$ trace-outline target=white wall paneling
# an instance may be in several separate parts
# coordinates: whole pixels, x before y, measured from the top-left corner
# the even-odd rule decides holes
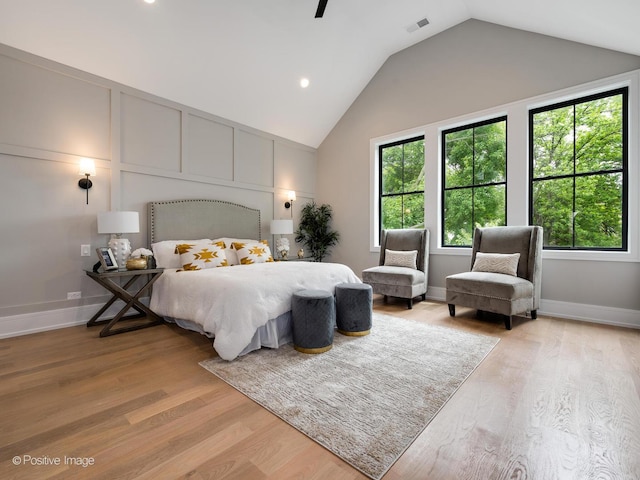
[[[56,63],[0,44],[0,200],[5,207],[1,229],[3,248],[0,252],[0,337],[75,324],[79,319],[61,320],[58,311],[75,312],[84,319],[91,306],[106,300],[106,292],[85,275],[84,270],[92,267],[97,257],[80,257],[80,244],[90,244],[93,248],[107,244],[108,236],[97,234],[97,213],[112,209],[135,210],[140,213],[141,233],[129,235],[134,247],[147,246],[146,204],[150,201],[190,198],[222,199],[261,209],[262,237],[270,240],[269,224],[274,215],[275,193],[294,185],[309,190],[304,194],[312,198],[315,181],[315,149],[101,78]],[[84,156],[94,158],[98,170],[89,193],[89,204],[85,204],[85,191],[78,187],[78,162]],[[278,168],[287,169],[287,185],[280,185]],[[67,292],[82,292],[81,300],[67,300]]]
[[[189,163],[182,168],[186,173],[231,181],[233,181],[233,160],[234,156],[233,143],[234,129],[230,126],[189,113],[187,117],[187,131],[186,135]]]
[[[176,172],[181,172],[181,142],[182,134],[180,110],[153,101],[149,101],[132,95],[121,94],[121,163],[151,167]]]
[[[274,140],[257,133],[250,132],[240,129],[236,129],[235,157],[234,178],[236,181],[268,187],[274,187]]]
[[[2,143],[50,152],[62,152],[73,155],[104,159],[110,158],[110,89],[105,86],[86,81],[11,57],[0,55],[0,105],[3,109],[0,113],[0,143]]]

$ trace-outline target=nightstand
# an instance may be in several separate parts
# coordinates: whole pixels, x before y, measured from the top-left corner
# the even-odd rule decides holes
[[[155,269],[133,270],[98,272],[86,270],[87,275],[112,293],[112,298],[87,322],[87,327],[106,324],[100,333],[100,337],[108,336],[158,325],[163,323],[163,319],[148,307],[140,302],[139,298],[150,289],[153,284],[162,274],[164,269],[157,268]],[[118,298],[125,302],[125,306],[111,319],[99,319]],[[148,322],[130,326],[112,329],[115,324],[122,320],[137,319],[147,317]],[[127,290],[139,279],[147,281],[133,293]],[[117,279],[130,277],[122,287],[118,284]],[[131,308],[137,311],[137,314],[125,316],[123,315]]]

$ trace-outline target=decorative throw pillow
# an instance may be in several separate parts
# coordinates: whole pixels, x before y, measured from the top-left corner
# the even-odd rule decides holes
[[[176,244],[210,242],[212,241],[208,239],[201,239],[199,240],[169,240],[157,242],[151,245],[156,264],[158,268],[181,268],[180,255],[176,249]]]
[[[477,252],[475,261],[471,271],[478,272],[483,272],[500,273],[513,276],[517,276],[517,269],[520,256],[520,253],[508,254],[489,253]]]
[[[384,266],[397,266],[410,268],[417,269],[417,250],[405,251],[397,251],[393,250],[385,249],[385,257]]]
[[[224,242],[225,246],[225,253],[227,261],[230,266],[241,264],[238,259],[237,253],[233,245],[236,242],[243,243],[254,242],[258,243],[258,240],[248,239],[242,239],[227,237],[223,237],[213,240],[214,243],[220,242]]]
[[[248,264],[271,262],[274,262],[270,249],[266,240],[261,241],[239,242],[234,242],[233,246],[236,251],[239,263],[243,265]]]
[[[185,270],[198,270],[211,268],[228,266],[225,253],[225,244],[222,242],[215,243],[209,241],[205,242],[196,242],[177,244],[176,249],[180,256],[181,267]]]

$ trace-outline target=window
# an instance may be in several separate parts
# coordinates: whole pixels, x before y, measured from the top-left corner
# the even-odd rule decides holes
[[[530,223],[544,227],[544,247],[548,249],[601,250],[627,250],[627,121],[628,87],[620,89],[535,109],[529,111],[530,153]]]
[[[505,116],[495,119],[446,130],[442,132],[442,170],[443,174],[442,207],[442,246],[471,247],[475,227],[506,225],[506,194],[507,120]]]
[[[424,228],[424,187],[425,183],[424,166],[424,136],[420,136],[379,146],[378,156],[379,160],[379,224],[382,229]]]
[[[381,145],[400,145],[399,140],[424,138],[424,223],[437,238],[430,246],[431,252],[438,255],[467,256],[475,227],[485,225],[519,225],[536,224],[545,227],[545,259],[620,262],[640,262],[640,187],[640,131],[637,126],[640,115],[640,70],[509,103],[369,139],[369,176],[371,183],[369,194],[369,244],[371,252],[379,252],[379,235],[382,223]],[[554,121],[559,129],[563,116],[571,130],[551,131]],[[592,115],[600,109],[599,118]]]

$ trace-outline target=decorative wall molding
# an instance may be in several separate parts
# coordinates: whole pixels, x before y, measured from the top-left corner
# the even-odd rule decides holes
[[[0,255],[6,278],[11,278],[11,288],[0,288],[0,338],[81,324],[93,316],[89,304],[105,293],[83,273],[95,263],[95,258],[82,258],[79,254],[79,245],[101,246],[108,240],[96,230],[96,214],[108,210],[133,210],[141,212],[140,232],[129,236],[130,242],[146,247],[146,204],[151,201],[196,198],[227,200],[260,209],[264,219],[290,218],[291,212],[285,210],[283,198],[289,190],[295,190],[302,201],[295,205],[294,219],[305,201],[315,199],[317,149],[85,72],[0,44],[0,70],[2,74],[0,121],[0,198],[5,204],[20,203],[20,209],[13,209],[3,217],[3,223],[17,227]],[[93,159],[98,171],[87,202],[86,192],[78,187],[78,163],[85,157]],[[32,254],[18,260],[9,252],[29,243]],[[78,304],[67,301],[65,292],[79,292],[86,307],[70,307]],[[23,184],[35,186],[33,195],[20,195],[20,188],[7,188]],[[51,224],[46,236],[33,234]],[[59,255],[50,255],[50,245],[57,245]],[[266,220],[262,238],[270,238]],[[51,274],[33,275],[43,269]]]

